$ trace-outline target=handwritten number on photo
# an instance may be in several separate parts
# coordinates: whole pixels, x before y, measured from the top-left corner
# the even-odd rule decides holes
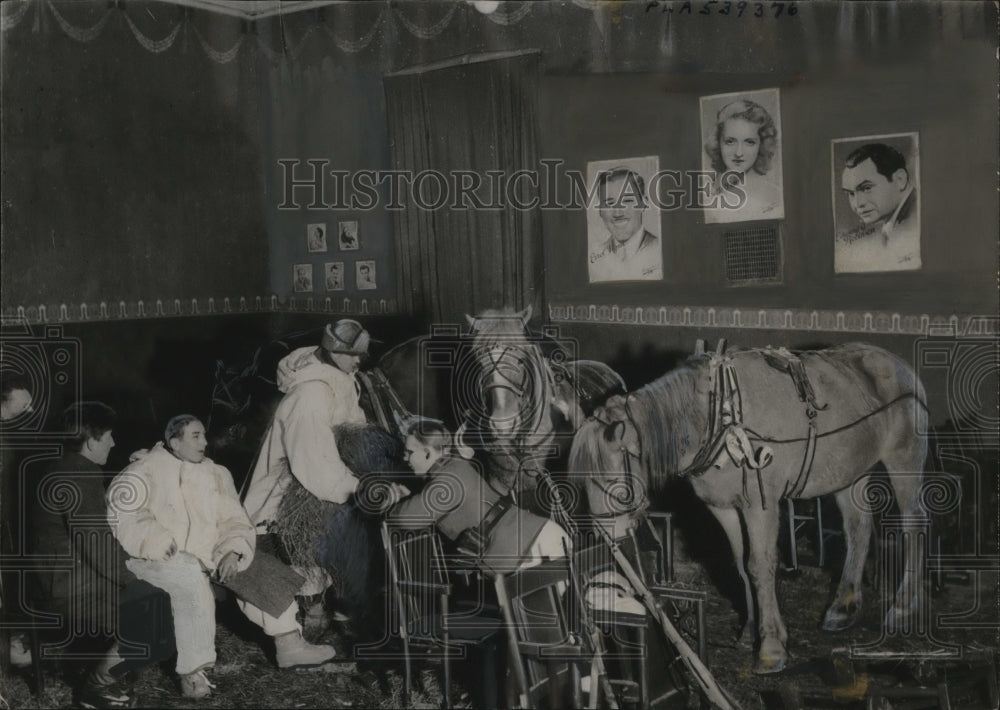
[[[705,0],[701,3],[697,15],[713,15],[713,6],[718,6],[715,15],[727,16],[731,14],[734,3],[730,0]],[[762,18],[766,16],[767,2],[748,2],[744,0],[735,3],[736,17],[742,17],[745,11],[751,6],[753,7],[753,17]],[[773,12],[773,17],[776,18],[782,15],[793,16],[797,15],[798,9],[795,3],[782,0],[775,0],[770,3],[770,8]],[[663,13],[675,13],[675,7],[673,3],[662,0],[648,0],[645,6],[646,13],[659,7]],[[684,2],[676,12],[677,15],[692,14],[692,2]]]

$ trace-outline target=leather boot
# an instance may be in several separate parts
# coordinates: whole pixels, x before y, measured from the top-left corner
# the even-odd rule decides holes
[[[334,647],[327,645],[316,645],[308,643],[302,636],[301,631],[294,631],[274,637],[275,641],[277,666],[284,669],[312,668],[320,666],[333,660],[336,654]]]

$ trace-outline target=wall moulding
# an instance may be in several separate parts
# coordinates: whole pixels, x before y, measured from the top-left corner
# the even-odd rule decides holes
[[[337,298],[291,298],[282,303],[275,294],[267,295],[197,298],[173,298],[130,301],[109,301],[77,303],[19,305],[2,309],[2,317],[8,321],[14,320],[32,324],[51,324],[107,321],[254,313],[300,313],[374,315],[394,315],[398,313],[395,299]]]
[[[885,311],[853,311],[813,309],[715,307],[672,305],[640,306],[623,306],[602,304],[549,303],[549,320],[554,323],[585,323],[706,328],[721,328],[915,335],[958,334],[997,336],[1000,332],[1000,317],[979,315],[905,314]]]

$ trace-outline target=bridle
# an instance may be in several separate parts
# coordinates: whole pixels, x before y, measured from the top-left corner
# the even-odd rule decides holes
[[[644,493],[644,485],[641,497],[637,489],[632,464],[633,457],[639,465],[642,460],[641,442],[637,436],[638,451],[633,451],[625,441],[624,436],[619,450],[622,454],[623,470],[622,475],[616,477],[607,483],[596,477],[591,477],[592,484],[604,494],[606,500],[624,506],[616,510],[603,513],[595,513],[591,510],[591,515],[596,518],[615,517],[638,514],[647,508],[649,504],[648,498]],[[624,425],[632,427],[633,431],[638,431],[629,408],[629,399],[627,395],[624,407],[627,421],[620,422]],[[599,422],[606,427],[611,426],[612,422],[607,421],[594,414],[591,418]]]
[[[509,453],[528,445],[527,438],[541,429],[548,410],[547,406],[552,388],[551,374],[540,353],[532,349],[532,345],[494,345],[481,345],[475,356],[480,365],[480,384],[486,400],[492,399],[488,396],[498,390],[509,392],[517,403],[519,414],[529,408],[530,417],[509,434],[496,437],[495,442],[500,449]],[[516,365],[510,364],[512,359]],[[497,433],[490,427],[492,433]]]

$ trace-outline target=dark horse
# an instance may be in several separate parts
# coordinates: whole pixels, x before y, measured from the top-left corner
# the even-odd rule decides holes
[[[546,515],[550,504],[534,499],[538,473],[550,466],[563,467],[573,433],[599,403],[612,394],[626,391],[619,375],[602,363],[574,358],[570,349],[551,336],[534,334],[528,329],[531,307],[518,312],[507,310],[488,310],[475,317],[467,316],[468,332],[433,333],[390,350],[378,364],[409,409],[421,415],[440,419],[455,431],[468,457],[473,451],[482,461],[487,478],[505,487],[522,491],[522,503]]]
[[[846,552],[843,574],[822,626],[829,631],[846,628],[856,621],[861,606],[861,578],[872,529],[871,505],[879,491],[866,485],[869,471],[880,461],[885,467],[908,533],[919,531],[925,516],[920,499],[927,445],[925,438],[927,416],[922,385],[911,368],[894,355],[868,344],[851,344],[796,355],[784,350],[755,350],[692,356],[684,365],[628,395],[612,397],[577,431],[570,457],[571,470],[591,473],[587,491],[593,505],[612,490],[628,490],[634,499],[648,499],[647,492],[662,490],[671,476],[685,476],[725,530],[748,592],[751,584],[756,598],[759,646],[754,671],[760,673],[781,671],[787,661],[787,632],[778,610],[775,587],[780,500],[785,497],[811,498],[834,493],[844,521]],[[892,631],[912,621],[922,601],[921,553],[914,534],[908,534],[905,571],[884,624]],[[743,568],[744,541],[741,519],[747,534],[749,581]],[[754,609],[748,593],[748,606],[752,625]]]

